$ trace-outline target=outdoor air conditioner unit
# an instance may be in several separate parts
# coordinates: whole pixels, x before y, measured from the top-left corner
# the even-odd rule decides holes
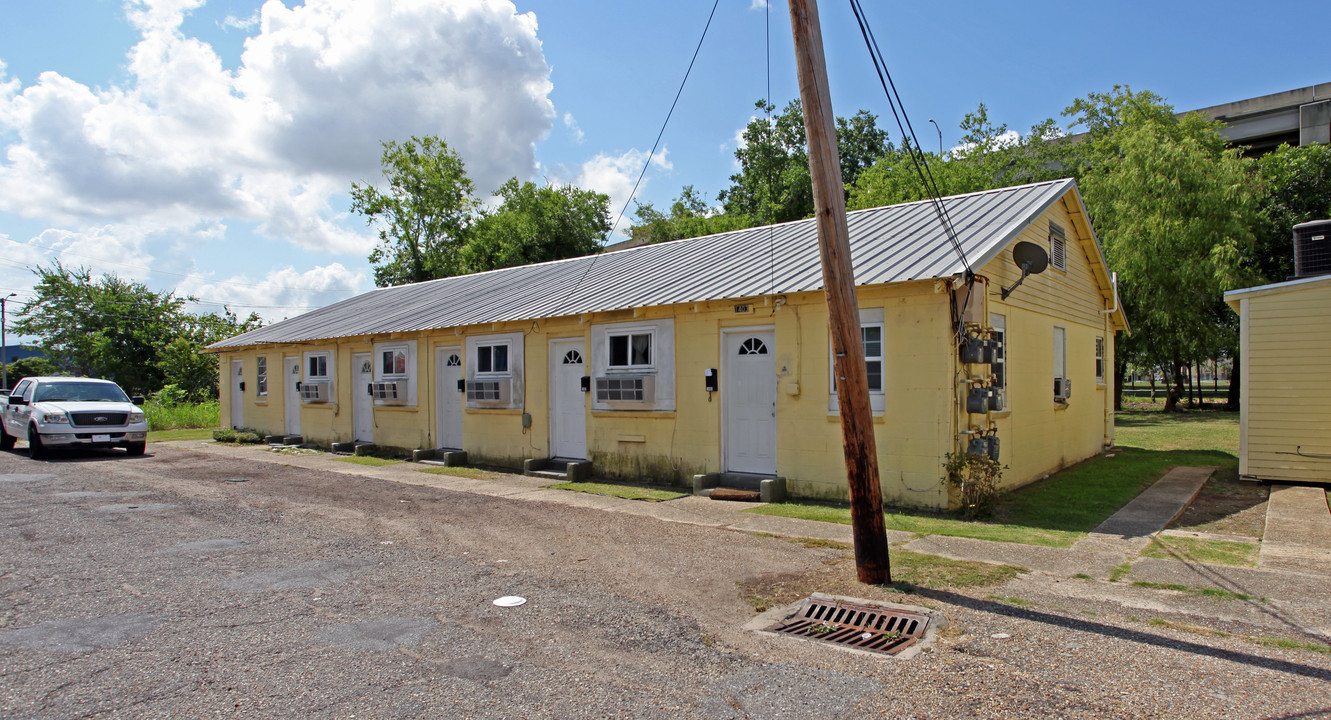
[[[330,402],[330,391],[328,382],[303,382],[300,387],[300,394],[302,402],[309,404],[326,403]]]
[[[1065,401],[1071,397],[1071,382],[1069,378],[1055,378],[1054,383],[1054,395],[1056,400]]]
[[[375,382],[371,384],[371,395],[377,404],[392,406],[406,405],[408,398],[408,380],[395,380],[391,381]]]
[[[496,379],[471,379],[465,385],[466,398],[468,402],[477,405],[508,406],[511,402],[511,378],[498,378]]]
[[[595,378],[595,401],[605,403],[655,403],[655,375],[616,375]]]

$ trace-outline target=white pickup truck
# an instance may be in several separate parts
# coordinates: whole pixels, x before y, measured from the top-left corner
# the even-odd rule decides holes
[[[30,377],[20,381],[8,395],[0,397],[0,450],[11,450],[19,438],[27,439],[32,459],[42,458],[51,448],[97,447],[124,447],[130,455],[142,455],[145,450],[148,427],[145,414],[137,405],[143,404],[143,398],[137,395],[131,400],[116,383],[104,380],[70,377]]]

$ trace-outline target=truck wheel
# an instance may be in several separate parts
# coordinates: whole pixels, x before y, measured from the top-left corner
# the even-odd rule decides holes
[[[2,424],[0,424],[0,450],[8,451],[13,449],[17,439],[13,436],[9,435],[4,429]]]
[[[43,459],[48,455],[48,451],[43,446],[35,426],[30,426],[28,431],[29,453],[31,459]]]
[[[142,456],[145,452],[146,446],[146,442],[139,442],[137,443],[130,443],[126,445],[126,451],[129,456]]]

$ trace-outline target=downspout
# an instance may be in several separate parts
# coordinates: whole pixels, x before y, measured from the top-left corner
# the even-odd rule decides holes
[[[1105,317],[1105,327],[1106,349],[1113,347],[1113,363],[1107,351],[1102,361],[1102,371],[1105,375],[1108,385],[1104,401],[1104,426],[1102,442],[1102,446],[1107,448],[1113,446],[1115,439],[1115,416],[1114,407],[1116,392],[1113,383],[1117,381],[1116,358],[1118,350],[1112,316],[1119,311],[1119,297],[1117,285],[1117,272],[1110,272],[1111,281],[1113,308],[1100,311]]]

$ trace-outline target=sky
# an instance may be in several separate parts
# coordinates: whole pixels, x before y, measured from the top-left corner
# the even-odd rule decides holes
[[[381,142],[432,134],[458,151],[483,199],[510,177],[590,188],[610,195],[612,215],[618,216],[645,164],[648,170],[633,201],[666,206],[689,184],[713,200],[737,168],[733,152],[757,100],[769,96],[779,108],[798,95],[787,5],[775,0],[722,0],[655,155],[651,151],[714,5],[706,0],[266,0],[0,0],[0,294],[20,303],[32,298],[33,268],[62,263],[197,298],[190,310],[256,312],[271,322],[372,289],[368,255],[377,242],[375,229],[349,210],[349,185],[381,182]],[[984,102],[993,121],[1023,132],[1084,95],[1122,84],[1160,94],[1180,112],[1331,81],[1323,50],[1331,3],[1144,2],[890,3],[868,1],[864,8],[922,146],[954,147],[962,117]],[[834,112],[844,116],[868,109],[900,139],[847,2],[823,1],[820,10]]]

